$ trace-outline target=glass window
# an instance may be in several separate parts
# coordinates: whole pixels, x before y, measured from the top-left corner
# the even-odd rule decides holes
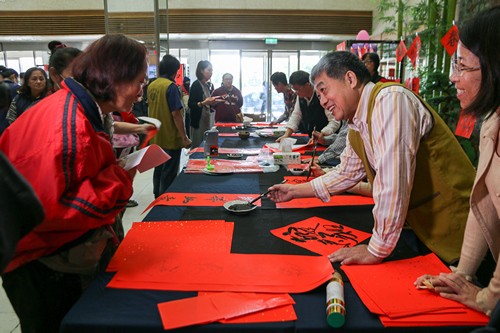
[[[243,51],[241,58],[242,94],[244,99],[243,112],[246,113],[253,113],[262,115],[266,114],[267,104],[267,84],[268,80],[267,69],[267,51]]]
[[[229,73],[233,75],[233,85],[241,91],[240,68],[240,50],[210,50],[210,61],[213,67],[213,72],[211,80],[213,84],[215,89],[221,86],[222,82],[222,77],[225,73]]]
[[[319,61],[321,57],[327,53],[327,51],[300,51],[300,69],[309,73],[311,73],[312,69]]]

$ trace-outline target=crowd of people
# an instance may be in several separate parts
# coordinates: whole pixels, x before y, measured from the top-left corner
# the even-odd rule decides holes
[[[147,50],[141,43],[122,35],[105,35],[81,51],[56,41],[50,43],[49,75],[42,69],[34,67],[27,70],[21,85],[16,70],[2,68],[0,88],[0,168],[18,180],[23,193],[29,193],[29,200],[34,206],[31,226],[20,222],[21,230],[1,229],[20,241],[8,250],[9,258],[1,258],[3,287],[20,321],[22,332],[57,332],[63,317],[80,296],[90,280],[105,267],[118,242],[124,237],[120,216],[132,196],[132,184],[136,169],[126,170],[113,137],[158,131],[151,140],[170,155],[170,160],[155,168],[153,178],[155,198],[164,193],[178,174],[181,150],[199,146],[214,122],[242,122],[243,95],[233,84],[233,74],[225,73],[217,90],[212,85],[212,64],[206,60],[198,62],[195,82],[186,77],[179,86],[174,82],[181,65],[177,58],[165,54],[158,67],[158,77],[147,84]],[[478,268],[489,251],[496,263],[500,255],[500,94],[500,48],[497,42],[500,35],[500,7],[493,7],[459,26],[460,40],[450,79],[457,89],[457,96],[464,112],[484,118],[481,133],[479,166],[476,171],[452,132],[436,112],[422,98],[403,86],[385,81],[377,71],[380,60],[377,54],[368,53],[361,59],[353,53],[343,51],[326,53],[309,73],[300,70],[292,73],[287,81],[285,73],[275,72],[270,79],[276,91],[284,95],[285,113],[271,125],[287,121],[281,141],[299,130],[329,149],[313,164],[314,180],[299,185],[281,184],[270,187],[268,197],[277,203],[297,198],[316,197],[327,203],[333,195],[352,190],[374,197],[373,232],[368,244],[341,249],[329,255],[330,262],[346,265],[379,263],[392,254],[398,241],[412,239],[422,254],[433,252],[453,267],[453,272],[416,277],[415,286],[430,283],[438,294],[490,315],[500,299],[500,265],[484,282],[476,279]],[[134,106],[147,100],[147,115],[162,121],[159,130],[151,123],[140,123],[132,114]],[[12,186],[2,185],[1,197],[12,196]],[[6,212],[7,223],[24,218]]]

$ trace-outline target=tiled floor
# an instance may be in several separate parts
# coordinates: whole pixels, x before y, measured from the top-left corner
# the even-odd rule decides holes
[[[141,214],[148,205],[154,200],[152,180],[153,170],[142,173],[137,173],[134,179],[134,192],[132,199],[136,200],[139,204],[137,207],[127,208],[123,218],[124,227],[126,231],[129,230],[133,222],[142,221],[145,215]],[[20,331],[18,319],[13,310],[9,301],[6,296],[3,288],[0,288],[0,333],[20,333]]]

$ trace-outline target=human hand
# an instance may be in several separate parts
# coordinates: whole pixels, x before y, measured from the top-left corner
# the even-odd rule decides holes
[[[185,138],[184,136],[183,143],[183,147],[187,149],[189,149],[190,148],[192,144],[192,140],[190,139],[186,136]]]
[[[311,168],[312,174],[314,177],[318,177],[324,175],[326,173],[316,161],[318,160],[315,160],[312,165]]]
[[[314,131],[312,133],[312,137],[310,141],[312,143],[313,143],[315,139],[319,144],[326,145],[326,142],[324,138],[325,136],[322,132]]]
[[[278,124],[276,121],[271,121],[269,125],[271,127],[272,127]]]
[[[142,134],[147,134],[147,132],[152,130],[156,129],[156,126],[152,124],[148,123],[145,123],[140,126],[142,126],[142,130],[139,132]]]
[[[282,139],[289,137],[287,134],[285,134],[277,138],[275,142],[279,143]]]
[[[225,100],[221,99],[220,100],[220,96],[212,96],[207,98],[201,103],[204,105],[213,105],[223,101]]]
[[[333,263],[338,262],[342,265],[355,264],[376,264],[381,262],[383,258],[376,257],[368,251],[368,246],[363,244],[350,248],[344,248],[340,249],[333,253],[328,256],[329,260]]]
[[[285,184],[278,184],[270,187],[269,190],[270,191],[267,195],[268,198],[275,202],[284,202],[289,201],[294,198],[292,193],[294,188],[294,186],[293,185]]]
[[[425,274],[419,277],[418,277],[414,284],[418,289],[426,289],[433,292],[440,293],[435,289],[438,288],[442,288],[446,287],[446,285],[442,283],[438,276],[431,275],[427,274]]]
[[[468,281],[465,277],[459,274],[455,273],[440,273],[438,277],[440,285],[441,283],[445,287],[435,286],[435,291],[444,298],[456,301],[461,303],[477,311],[482,312],[483,311],[476,302],[477,295],[481,288]]]

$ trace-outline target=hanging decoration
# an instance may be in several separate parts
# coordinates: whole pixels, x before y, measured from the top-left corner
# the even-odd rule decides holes
[[[452,27],[448,30],[448,31],[441,39],[441,43],[450,57],[455,53],[458,47],[459,37],[459,32],[457,26],[453,23]]]
[[[396,49],[396,58],[398,63],[401,62],[404,57],[407,53],[407,49],[403,40],[402,38],[397,48]]]
[[[417,68],[417,63],[421,46],[421,42],[420,38],[417,34],[410,47],[407,52],[407,55],[410,59],[415,69]]]

